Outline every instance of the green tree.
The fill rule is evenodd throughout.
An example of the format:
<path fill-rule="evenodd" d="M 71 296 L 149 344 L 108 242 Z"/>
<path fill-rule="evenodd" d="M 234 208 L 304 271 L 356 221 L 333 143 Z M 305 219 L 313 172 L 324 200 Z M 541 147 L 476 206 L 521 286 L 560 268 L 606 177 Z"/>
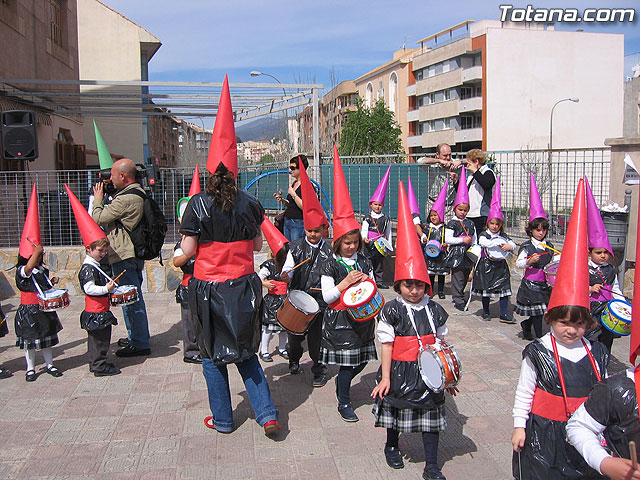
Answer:
<path fill-rule="evenodd" d="M 341 133 L 339 153 L 346 156 L 357 155 L 396 154 L 404 153 L 400 137 L 401 129 L 394 117 L 393 113 L 386 107 L 383 99 L 379 99 L 373 108 L 366 107 L 362 98 L 356 98 L 356 111 L 350 112 Z"/>
<path fill-rule="evenodd" d="M 273 163 L 275 160 L 274 156 L 272 154 L 268 153 L 262 156 L 261 156 L 258 162 L 258 163 L 262 164 L 266 164 Z"/>

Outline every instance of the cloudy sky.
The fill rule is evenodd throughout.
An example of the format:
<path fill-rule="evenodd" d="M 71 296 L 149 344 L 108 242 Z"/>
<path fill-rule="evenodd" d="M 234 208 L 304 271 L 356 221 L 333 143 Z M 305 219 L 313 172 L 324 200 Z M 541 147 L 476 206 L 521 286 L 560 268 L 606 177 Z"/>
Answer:
<path fill-rule="evenodd" d="M 150 80 L 199 81 L 221 81 L 225 72 L 229 73 L 231 82 L 257 81 L 249 76 L 250 70 L 260 70 L 276 76 L 284 83 L 315 81 L 330 87 L 330 70 L 334 70 L 338 81 L 353 79 L 392 58 L 393 51 L 402 47 L 403 43 L 412 49 L 420 39 L 465 20 L 498 19 L 502 2 L 407 0 L 400 2 L 389 0 L 294 0 L 187 0 L 180 2 L 165 0 L 101 0 L 159 38 L 164 44 L 150 63 Z M 560 29 L 620 33 L 625 35 L 625 75 L 631 75 L 631 66 L 640 62 L 640 19 L 633 23 L 597 24 L 580 23 L 556 25 Z M 535 3 L 535 7 L 572 8 L 608 7 L 615 3 L 615 8 L 636 8 L 636 16 L 640 15 L 637 1 L 568 2 L 543 0 Z M 526 7 L 527 1 L 514 6 Z"/>

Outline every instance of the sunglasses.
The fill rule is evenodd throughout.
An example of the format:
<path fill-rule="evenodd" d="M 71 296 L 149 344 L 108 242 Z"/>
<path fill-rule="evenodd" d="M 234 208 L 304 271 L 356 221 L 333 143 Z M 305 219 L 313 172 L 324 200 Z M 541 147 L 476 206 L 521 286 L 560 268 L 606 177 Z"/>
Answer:
<path fill-rule="evenodd" d="M 288 168 L 292 171 L 296 170 L 300 167 L 295 166 L 291 166 Z"/>

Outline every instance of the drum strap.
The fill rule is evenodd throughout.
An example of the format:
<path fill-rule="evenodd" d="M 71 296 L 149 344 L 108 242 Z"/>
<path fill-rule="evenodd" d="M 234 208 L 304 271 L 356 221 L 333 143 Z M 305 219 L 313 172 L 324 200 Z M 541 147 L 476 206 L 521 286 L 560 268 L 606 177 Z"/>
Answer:
<path fill-rule="evenodd" d="M 425 349 L 423 342 L 416 325 L 413 313 L 413 309 L 408 305 L 405 305 L 410 320 L 413 327 L 415 331 L 419 346 L 419 353 Z M 424 307 L 434 338 L 435 340 L 436 330 L 428 305 Z"/>
<path fill-rule="evenodd" d="M 465 232 L 466 236 L 467 236 L 471 237 L 470 236 L 462 220 L 458 218 L 458 220 L 460 223 L 462 227 L 464 232 Z"/>
<path fill-rule="evenodd" d="M 42 290 L 35 278 L 34 272 L 32 270 L 32 273 L 31 278 L 33 282 L 36 289 L 42 298 L 44 298 L 44 295 Z M 47 276 L 45 275 L 44 275 L 47 280 L 48 280 Z"/>
<path fill-rule="evenodd" d="M 273 289 L 269 290 L 268 293 L 274 295 L 286 295 L 287 293 L 287 283 L 283 281 L 278 281 L 272 280 L 272 283 L 275 285 Z"/>

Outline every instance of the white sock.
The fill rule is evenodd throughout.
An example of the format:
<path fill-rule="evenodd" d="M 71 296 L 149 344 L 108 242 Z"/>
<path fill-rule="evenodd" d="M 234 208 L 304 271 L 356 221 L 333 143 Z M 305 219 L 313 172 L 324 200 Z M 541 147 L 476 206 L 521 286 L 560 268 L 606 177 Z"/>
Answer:
<path fill-rule="evenodd" d="M 35 370 L 35 358 L 36 354 L 35 350 L 25 350 L 25 356 L 27 367 L 27 371 L 31 370 Z"/>
<path fill-rule="evenodd" d="M 52 367 L 53 365 L 53 358 L 52 349 L 53 348 L 50 347 L 42 349 L 42 353 L 45 361 L 47 365 L 47 367 Z"/>
<path fill-rule="evenodd" d="M 279 351 L 281 352 L 286 351 L 286 349 L 288 337 L 287 333 L 283 331 L 279 333 Z"/>
<path fill-rule="evenodd" d="M 265 355 L 269 354 L 269 344 L 271 337 L 272 333 L 267 331 L 266 329 L 263 329 L 261 340 L 261 353 Z"/>

